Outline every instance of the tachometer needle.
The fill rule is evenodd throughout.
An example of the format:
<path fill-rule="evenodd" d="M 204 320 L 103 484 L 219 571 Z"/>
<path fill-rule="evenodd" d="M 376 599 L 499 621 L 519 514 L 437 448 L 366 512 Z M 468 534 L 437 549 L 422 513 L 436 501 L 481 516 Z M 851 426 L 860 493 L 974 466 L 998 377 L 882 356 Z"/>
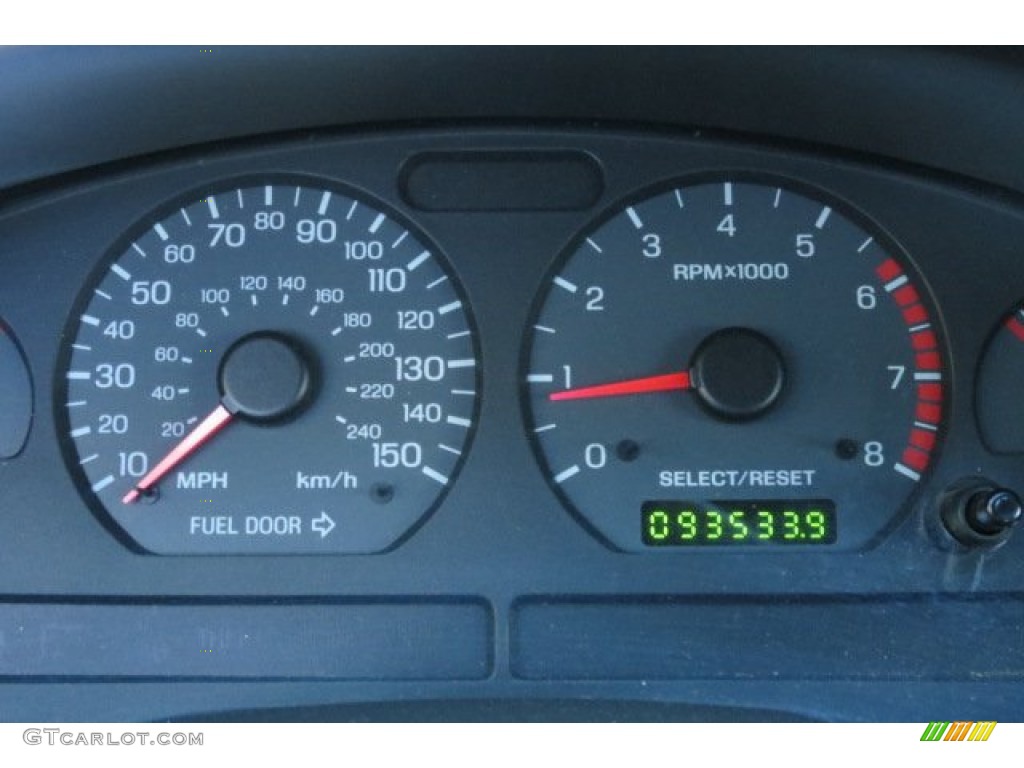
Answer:
<path fill-rule="evenodd" d="M 122 503 L 131 504 L 138 500 L 142 494 L 154 486 L 178 465 L 190 456 L 232 420 L 233 415 L 222 403 L 206 417 L 167 454 L 152 470 L 148 472 L 136 486 L 123 497 Z"/>
<path fill-rule="evenodd" d="M 633 379 L 593 386 L 583 387 L 554 392 L 549 395 L 549 400 L 554 401 L 609 397 L 679 390 L 689 390 L 691 386 L 690 376 L 689 372 L 678 372 L 669 374 Z"/>

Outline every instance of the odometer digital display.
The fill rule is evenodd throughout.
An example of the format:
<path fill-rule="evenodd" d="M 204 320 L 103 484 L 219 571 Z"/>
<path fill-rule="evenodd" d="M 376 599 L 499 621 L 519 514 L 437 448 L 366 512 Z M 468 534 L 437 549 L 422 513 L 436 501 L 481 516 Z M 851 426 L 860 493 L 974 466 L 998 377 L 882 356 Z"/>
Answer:
<path fill-rule="evenodd" d="M 643 543 L 650 547 L 753 545 L 761 544 L 824 545 L 835 543 L 837 537 L 835 505 L 829 500 L 772 500 L 714 501 L 702 504 L 684 501 L 649 501 L 642 504 L 641 521 Z"/>

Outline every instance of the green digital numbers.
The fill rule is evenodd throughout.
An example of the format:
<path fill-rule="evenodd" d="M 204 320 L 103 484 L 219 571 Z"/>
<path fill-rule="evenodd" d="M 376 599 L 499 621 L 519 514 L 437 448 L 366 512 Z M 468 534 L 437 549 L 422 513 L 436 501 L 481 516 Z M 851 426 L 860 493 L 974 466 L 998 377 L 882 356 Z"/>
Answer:
<path fill-rule="evenodd" d="M 800 538 L 800 516 L 794 510 L 783 510 L 783 539 L 790 541 Z"/>
<path fill-rule="evenodd" d="M 807 513 L 805 520 L 807 525 L 810 530 L 808 536 L 811 540 L 819 541 L 827 537 L 827 524 L 825 514 L 819 510 L 812 510 Z"/>
<path fill-rule="evenodd" d="M 657 542 L 667 539 L 670 534 L 670 519 L 668 514 L 661 509 L 650 512 L 647 521 L 647 534 L 650 540 Z"/>
<path fill-rule="evenodd" d="M 734 510 L 729 515 L 728 521 L 731 529 L 731 538 L 735 541 L 743 541 L 749 537 L 749 528 L 744 520 L 745 516 L 745 512 L 741 510 Z"/>
<path fill-rule="evenodd" d="M 707 524 L 707 529 L 706 536 L 709 541 L 716 541 L 722 538 L 724 532 L 723 521 L 723 517 L 721 512 L 717 510 L 711 509 L 706 512 Z"/>
<path fill-rule="evenodd" d="M 725 501 L 702 504 L 683 501 L 647 501 L 642 508 L 642 539 L 646 545 L 663 547 L 741 545 L 770 545 L 831 544 L 837 540 L 835 504 L 827 500 L 797 500 L 793 501 Z"/>
<path fill-rule="evenodd" d="M 698 534 L 697 515 L 693 510 L 684 510 L 679 513 L 677 520 L 680 529 L 679 538 L 683 541 L 691 541 L 697 538 Z"/>

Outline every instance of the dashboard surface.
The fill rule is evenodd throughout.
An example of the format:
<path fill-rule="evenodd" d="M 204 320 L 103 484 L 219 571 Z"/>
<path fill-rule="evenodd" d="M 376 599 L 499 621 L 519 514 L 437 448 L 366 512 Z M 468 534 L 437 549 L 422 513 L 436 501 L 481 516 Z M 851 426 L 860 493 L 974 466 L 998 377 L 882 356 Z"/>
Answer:
<path fill-rule="evenodd" d="M 5 403 L 0 468 L 0 717 L 9 720 L 284 719 L 525 719 L 1016 720 L 1024 709 L 1024 541 L 993 494 L 1024 490 L 1024 444 L 1014 382 L 1023 364 L 1024 170 L 1014 128 L 1024 115 L 1019 62 L 983 51 L 920 49 L 586 49 L 225 49 L 206 59 L 191 49 L 8 49 L 0 99 L 0 312 Z M 147 471 L 219 401 L 234 422 L 164 474 L 164 493 L 147 501 Z M 706 361 L 724 332 L 751 354 L 767 356 L 771 395 L 751 405 L 752 357 L 715 389 Z M 314 382 L 268 416 L 252 404 L 287 363 Z M 575 392 L 570 462 L 544 416 Z M 710 224 L 677 246 L 658 199 Z M 167 357 L 211 355 L 207 374 L 181 373 L 166 404 Z M 238 347 L 277 356 L 240 385 L 229 363 Z M 614 238 L 629 268 L 577 267 Z M 612 426 L 626 402 L 653 425 L 641 437 Z M 749 263 L 751 280 L 730 294 L 716 268 Z M 571 379 L 583 369 L 589 385 L 627 379 L 632 391 L 610 397 Z M 133 425 L 152 417 L 167 433 L 129 446 Z M 552 316 L 575 342 L 546 351 Z M 367 375 L 334 365 L 366 347 Z M 681 546 L 662 547 L 661 516 L 665 508 Z M 143 344 L 123 322 L 162 329 Z M 740 381 L 741 413 L 720 404 Z M 827 240 L 838 231 L 858 233 L 851 247 Z M 628 305 L 604 327 L 590 318 Z M 359 393 L 375 381 L 376 390 L 392 407 Z M 713 277 L 690 282 L 695 264 Z M 640 360 L 648 336 L 658 353 Z"/>

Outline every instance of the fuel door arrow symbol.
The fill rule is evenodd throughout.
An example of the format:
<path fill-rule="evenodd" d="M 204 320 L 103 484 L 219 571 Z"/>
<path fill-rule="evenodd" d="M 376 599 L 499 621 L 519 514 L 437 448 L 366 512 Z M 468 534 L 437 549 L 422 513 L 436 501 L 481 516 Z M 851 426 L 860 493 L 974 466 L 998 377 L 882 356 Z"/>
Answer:
<path fill-rule="evenodd" d="M 320 534 L 321 539 L 325 538 L 332 532 L 336 525 L 332 518 L 326 513 L 326 512 L 322 512 L 321 516 L 312 521 L 312 530 Z"/>

